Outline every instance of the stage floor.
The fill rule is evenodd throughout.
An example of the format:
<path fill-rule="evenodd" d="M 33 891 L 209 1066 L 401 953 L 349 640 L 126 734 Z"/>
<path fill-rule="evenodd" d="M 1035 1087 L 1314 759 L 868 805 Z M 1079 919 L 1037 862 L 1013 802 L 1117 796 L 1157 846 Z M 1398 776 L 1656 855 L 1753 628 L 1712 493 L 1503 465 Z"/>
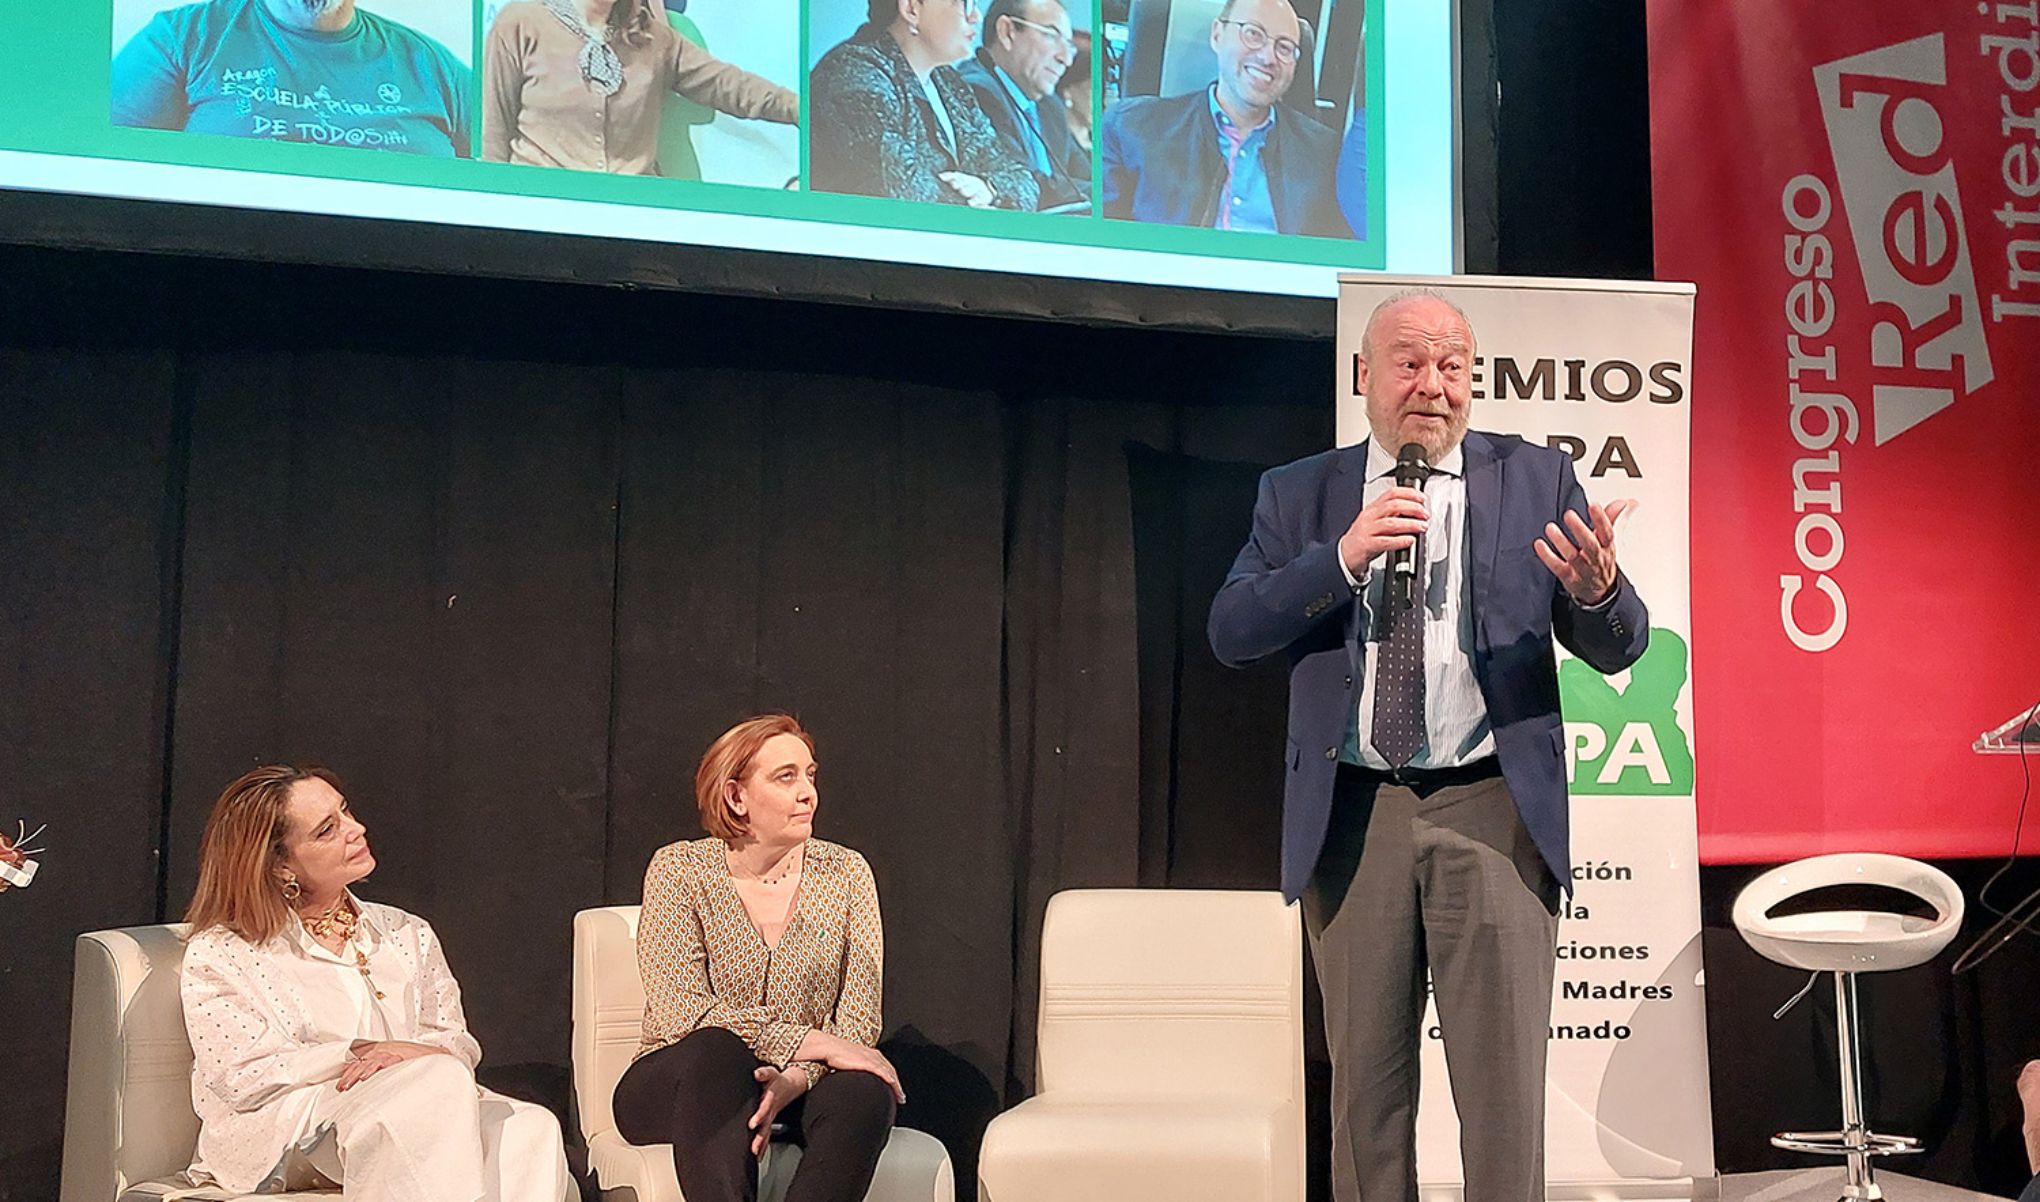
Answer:
<path fill-rule="evenodd" d="M 1547 1188 L 1547 1202 L 1840 1202 L 1845 1170 L 1839 1166 L 1728 1175 L 1700 1180 L 1629 1181 L 1608 1184 L 1551 1182 Z M 1888 1202 L 2009 1202 L 2004 1198 L 1881 1170 L 1875 1177 Z M 1420 1188 L 1420 1202 L 1463 1202 L 1463 1191 L 1457 1186 L 1428 1185 Z"/>
<path fill-rule="evenodd" d="M 1726 1175 L 1720 1178 L 1720 1202 L 1838 1202 L 1845 1170 L 1838 1166 L 1820 1168 Z M 1878 1171 L 1875 1179 L 1889 1202 L 1976 1202 L 1980 1200 L 2005 1201 L 1997 1197 L 1891 1172 Z"/>

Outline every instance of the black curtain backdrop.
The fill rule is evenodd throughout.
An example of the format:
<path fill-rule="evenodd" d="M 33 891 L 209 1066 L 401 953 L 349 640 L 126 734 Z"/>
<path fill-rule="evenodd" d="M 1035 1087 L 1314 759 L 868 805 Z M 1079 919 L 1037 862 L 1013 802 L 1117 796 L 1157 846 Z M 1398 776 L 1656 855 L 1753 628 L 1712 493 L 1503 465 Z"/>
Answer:
<path fill-rule="evenodd" d="M 1280 667 L 1225 671 L 1203 642 L 1207 602 L 1244 533 L 1257 471 L 1330 442 L 1331 351 L 1324 343 L 1136 332 L 671 294 L 0 247 L 0 819 L 50 820 L 52 851 L 34 888 L 0 896 L 0 1202 L 56 1196 L 73 937 L 85 930 L 175 919 L 189 895 L 198 829 L 219 787 L 256 761 L 317 757 L 343 772 L 382 861 L 366 892 L 427 915 L 444 934 L 496 1087 L 550 1103 L 571 1124 L 567 1063 L 569 917 L 583 906 L 634 901 L 651 850 L 695 832 L 688 782 L 698 753 L 727 723 L 761 708 L 795 709 L 817 731 L 824 768 L 822 831 L 871 857 L 888 917 L 887 1042 L 914 1099 L 900 1119 L 948 1142 L 967 1198 L 978 1133 L 1030 1088 L 1040 912 L 1054 890 L 1080 886 L 1272 887 L 1284 688 Z M 1651 272 L 1642 5 L 1495 5 L 1491 28 L 1501 271 L 1642 278 Z M 2040 943 L 2024 936 L 1968 977 L 1937 966 L 1865 984 L 1873 1118 L 1931 1145 L 1906 1171 L 2009 1195 L 2023 1182 L 2013 1075 L 2039 1049 Z M 1768 1148 L 1770 1131 L 1832 1124 L 1836 1098 L 1826 999 L 1768 1018 L 1804 979 L 1754 956 L 1727 926 L 1728 904 L 1755 868 L 1703 871 L 1717 1157 L 1724 1172 L 1813 1163 Z M 1322 1198 L 1324 1052 L 1312 997 L 1309 1035 L 1314 1197 Z M 2040 881 L 2022 864 L 1992 894 L 2009 902 Z M 1990 865 L 1949 865 L 1974 897 Z"/>
<path fill-rule="evenodd" d="M 1129 445 L 1172 446 L 1209 411 L 1217 444 L 1283 397 L 1321 442 L 1330 370 L 1317 345 L 899 315 L 702 297 L 2 248 L 0 304 L 0 815 L 51 820 L 51 853 L 34 888 L 0 897 L 0 1017 L 12 1058 L 0 1124 L 0 1198 L 48 1197 L 59 1157 L 71 941 L 82 930 L 176 919 L 191 894 L 199 829 L 221 785 L 256 762 L 319 760 L 340 771 L 379 851 L 368 894 L 427 915 L 445 936 L 495 1086 L 568 1109 L 569 918 L 580 907 L 637 900 L 643 864 L 661 843 L 697 834 L 688 785 L 699 751 L 728 723 L 763 708 L 793 709 L 817 732 L 826 773 L 822 830 L 870 855 L 889 917 L 888 1044 L 912 1086 L 903 1120 L 947 1139 L 967 1185 L 981 1128 L 1030 1086 L 1039 915 L 1058 888 L 1180 880 L 1166 829 L 1203 830 L 1141 793 L 1142 665 Z"/>

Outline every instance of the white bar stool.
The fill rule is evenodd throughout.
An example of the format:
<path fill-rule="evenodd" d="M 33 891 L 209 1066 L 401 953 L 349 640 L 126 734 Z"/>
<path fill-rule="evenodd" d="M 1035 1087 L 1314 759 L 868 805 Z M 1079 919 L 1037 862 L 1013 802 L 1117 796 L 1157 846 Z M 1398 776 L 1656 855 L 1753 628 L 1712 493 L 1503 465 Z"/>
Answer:
<path fill-rule="evenodd" d="M 1847 1157 L 1847 1179 L 1841 1197 L 1848 1202 L 1875 1202 L 1883 1196 L 1872 1174 L 1871 1157 L 1921 1152 L 1917 1138 L 1872 1133 L 1865 1120 L 1856 978 L 1859 973 L 1896 971 L 1926 963 L 1946 947 L 1960 928 L 1965 902 L 1955 881 L 1931 865 L 1886 853 L 1846 853 L 1810 857 L 1767 871 L 1744 888 L 1733 905 L 1732 921 L 1746 942 L 1761 955 L 1781 965 L 1834 974 L 1843 1130 L 1781 1133 L 1770 1138 L 1773 1145 L 1786 1150 Z M 1775 917 L 1770 912 L 1784 902 L 1814 890 L 1843 885 L 1883 886 L 1912 895 L 1936 910 L 1932 919 L 1874 910 L 1829 910 Z"/>

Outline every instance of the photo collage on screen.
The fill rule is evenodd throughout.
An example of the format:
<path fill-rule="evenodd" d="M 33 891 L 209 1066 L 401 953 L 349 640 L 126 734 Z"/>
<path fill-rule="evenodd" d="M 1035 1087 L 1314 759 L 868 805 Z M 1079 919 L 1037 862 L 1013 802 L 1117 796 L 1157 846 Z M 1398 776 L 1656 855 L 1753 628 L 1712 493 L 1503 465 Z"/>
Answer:
<path fill-rule="evenodd" d="M 587 172 L 1224 231 L 1363 240 L 1367 237 L 1366 36 L 1369 0 L 113 0 L 109 110 L 113 125 Z"/>

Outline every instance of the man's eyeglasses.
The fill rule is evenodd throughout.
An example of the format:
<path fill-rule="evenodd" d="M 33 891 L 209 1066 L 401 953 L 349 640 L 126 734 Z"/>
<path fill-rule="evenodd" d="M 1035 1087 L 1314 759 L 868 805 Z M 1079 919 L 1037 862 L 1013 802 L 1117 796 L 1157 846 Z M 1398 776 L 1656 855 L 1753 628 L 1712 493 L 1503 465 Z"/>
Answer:
<path fill-rule="evenodd" d="M 1064 33 L 1055 26 L 1026 19 L 1010 14 L 1005 14 L 1006 18 L 1017 24 L 1038 32 L 1061 45 L 1074 51 L 1077 45 L 1072 35 Z"/>
<path fill-rule="evenodd" d="M 1271 43 L 1269 32 L 1256 22 L 1226 19 L 1217 23 L 1236 27 L 1238 37 L 1243 47 L 1250 52 L 1258 51 Z M 1286 37 L 1274 37 L 1272 41 L 1275 57 L 1285 63 L 1294 63 L 1300 55 L 1302 46 L 1296 41 Z"/>

